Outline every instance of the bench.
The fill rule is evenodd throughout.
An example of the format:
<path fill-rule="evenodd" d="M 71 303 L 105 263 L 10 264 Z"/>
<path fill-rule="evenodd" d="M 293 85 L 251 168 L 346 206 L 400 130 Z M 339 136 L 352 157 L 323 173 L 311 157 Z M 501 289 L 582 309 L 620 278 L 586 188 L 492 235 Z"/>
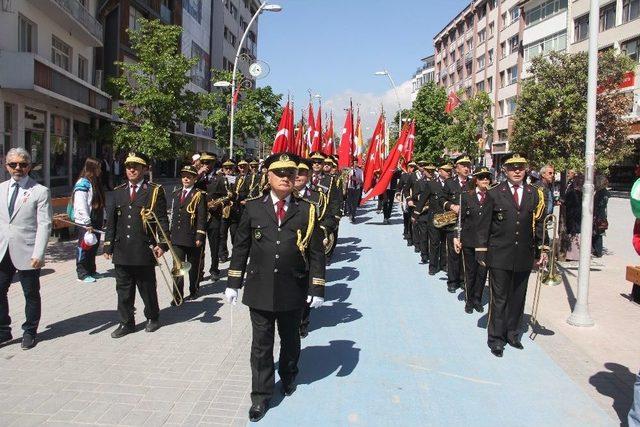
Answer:
<path fill-rule="evenodd" d="M 627 266 L 626 271 L 626 280 L 632 283 L 633 285 L 631 293 L 631 300 L 639 304 L 640 304 L 640 266 Z"/>
<path fill-rule="evenodd" d="M 73 225 L 60 219 L 69 220 L 66 210 L 71 198 L 67 196 L 65 197 L 58 197 L 50 199 L 53 212 L 52 227 L 52 234 L 58 236 L 59 240 L 68 240 L 70 236 L 70 229 Z"/>

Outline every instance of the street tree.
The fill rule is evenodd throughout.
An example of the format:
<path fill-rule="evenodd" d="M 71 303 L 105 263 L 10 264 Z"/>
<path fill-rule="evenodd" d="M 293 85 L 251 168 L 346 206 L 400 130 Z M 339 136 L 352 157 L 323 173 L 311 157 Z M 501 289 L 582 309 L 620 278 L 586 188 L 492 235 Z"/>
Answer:
<path fill-rule="evenodd" d="M 165 160 L 180 157 L 188 152 L 193 142 L 187 137 L 179 133 L 181 123 L 197 121 L 200 109 L 200 100 L 198 94 L 185 89 L 189 81 L 190 71 L 199 58 L 187 58 L 180 50 L 181 27 L 173 25 L 166 25 L 157 20 L 140 19 L 140 29 L 128 31 L 131 46 L 137 57 L 137 62 L 116 62 L 122 73 L 117 77 L 110 80 L 116 91 L 119 103 L 114 112 L 121 121 L 115 125 L 114 143 L 116 147 L 130 150 L 134 149 L 143 153 L 154 159 Z"/>
<path fill-rule="evenodd" d="M 429 161 L 436 162 L 444 155 L 444 143 L 446 136 L 446 130 L 451 121 L 451 116 L 445 112 L 447 100 L 446 90 L 432 82 L 428 82 L 420 89 L 412 106 L 412 117 L 416 122 L 416 130 L 414 151 L 415 157 Z"/>
<path fill-rule="evenodd" d="M 575 54 L 552 52 L 548 56 L 534 58 L 529 72 L 531 76 L 523 81 L 521 94 L 518 98 L 514 119 L 514 128 L 511 137 L 511 149 L 526 154 L 535 167 L 551 162 L 558 170 L 571 169 L 584 170 L 587 99 L 588 53 Z M 633 62 L 626 56 L 610 50 L 600 53 L 598 64 L 598 84 L 596 130 L 596 166 L 603 171 L 633 152 L 633 145 L 627 142 L 628 126 L 623 117 L 629 110 L 632 100 L 617 89 L 625 74 L 634 68 Z"/>
<path fill-rule="evenodd" d="M 488 94 L 484 91 L 480 91 L 468 99 L 464 99 L 458 107 L 454 109 L 451 115 L 452 121 L 447 126 L 445 130 L 445 147 L 451 152 L 465 153 L 473 159 L 477 158 L 481 153 L 481 149 L 478 144 L 479 138 L 483 135 L 491 134 L 493 131 L 492 118 L 490 112 L 492 102 Z M 463 99 L 463 94 L 458 94 L 459 98 Z"/>

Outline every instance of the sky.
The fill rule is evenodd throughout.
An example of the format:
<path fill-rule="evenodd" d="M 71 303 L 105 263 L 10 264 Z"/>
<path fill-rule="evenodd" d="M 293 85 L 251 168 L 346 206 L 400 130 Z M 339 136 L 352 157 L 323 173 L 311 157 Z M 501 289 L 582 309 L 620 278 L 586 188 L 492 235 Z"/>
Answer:
<path fill-rule="evenodd" d="M 269 0 L 282 6 L 283 10 L 279 13 L 265 12 L 260 16 L 258 36 L 258 58 L 269 65 L 269 74 L 257 82 L 259 86 L 271 85 L 276 92 L 290 95 L 295 103 L 296 121 L 300 117 L 301 109 L 308 107 L 309 93 L 322 95 L 323 112 L 334 111 L 336 133 L 340 134 L 350 96 L 355 108 L 359 103 L 366 136 L 371 133 L 382 103 L 390 120 L 398 109 L 398 103 L 388 78 L 374 75 L 378 70 L 388 70 L 395 82 L 402 107 L 410 109 L 411 77 L 422 64 L 421 59 L 433 53 L 433 36 L 437 33 L 468 4 L 468 0 Z"/>

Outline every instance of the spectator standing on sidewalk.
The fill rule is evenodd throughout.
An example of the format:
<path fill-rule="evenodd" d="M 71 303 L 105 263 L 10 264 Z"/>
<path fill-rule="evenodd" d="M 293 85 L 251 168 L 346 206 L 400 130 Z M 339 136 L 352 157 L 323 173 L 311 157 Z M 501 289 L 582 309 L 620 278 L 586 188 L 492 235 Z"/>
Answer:
<path fill-rule="evenodd" d="M 592 241 L 592 252 L 595 257 L 600 258 L 603 254 L 603 236 L 608 228 L 607 211 L 608 202 L 610 195 L 607 188 L 608 180 L 604 175 L 597 175 L 595 182 L 594 207 L 593 236 Z"/>
<path fill-rule="evenodd" d="M 95 260 L 99 245 L 100 235 L 93 230 L 103 228 L 106 199 L 101 179 L 102 173 L 100 160 L 89 156 L 85 161 L 84 166 L 74 187 L 72 195 L 73 207 L 73 221 L 89 228 L 77 227 L 78 243 L 76 262 L 77 280 L 86 283 L 96 283 L 96 265 Z"/>
<path fill-rule="evenodd" d="M 584 178 L 582 175 L 577 175 L 574 179 L 573 185 L 565 195 L 566 221 L 566 230 L 568 242 L 568 247 L 565 258 L 569 261 L 575 261 L 579 260 L 579 246 L 581 225 L 582 213 L 582 189 Z"/>
<path fill-rule="evenodd" d="M 5 166 L 11 178 L 0 185 L 0 223 L 0 343 L 12 340 L 11 324 L 7 294 L 15 273 L 19 271 L 19 278 L 25 298 L 25 321 L 22 326 L 23 331 L 22 349 L 26 350 L 35 346 L 37 330 L 41 315 L 40 275 L 45 259 L 45 251 L 51 230 L 52 218 L 49 189 L 39 184 L 28 175 L 32 166 L 30 153 L 22 148 L 12 148 L 7 153 Z"/>
<path fill-rule="evenodd" d="M 636 375 L 636 380 L 634 386 L 634 396 L 633 403 L 628 415 L 628 423 L 630 427 L 640 427 L 640 372 Z M 636 218 L 635 223 L 633 234 L 633 238 L 632 242 L 635 250 L 640 256 L 640 218 Z M 634 284 L 634 291 L 638 285 Z"/>

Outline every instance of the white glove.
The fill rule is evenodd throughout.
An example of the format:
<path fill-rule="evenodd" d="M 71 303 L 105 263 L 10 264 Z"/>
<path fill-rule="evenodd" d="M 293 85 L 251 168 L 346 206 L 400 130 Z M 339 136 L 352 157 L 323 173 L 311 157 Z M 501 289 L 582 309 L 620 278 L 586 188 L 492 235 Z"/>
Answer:
<path fill-rule="evenodd" d="M 238 295 L 238 291 L 235 289 L 227 287 L 225 290 L 225 296 L 228 302 L 233 304 L 235 305 L 237 301 Z"/>
<path fill-rule="evenodd" d="M 307 301 L 308 302 L 310 302 L 310 308 L 318 308 L 322 306 L 324 302 L 324 298 L 316 296 L 308 296 Z"/>

